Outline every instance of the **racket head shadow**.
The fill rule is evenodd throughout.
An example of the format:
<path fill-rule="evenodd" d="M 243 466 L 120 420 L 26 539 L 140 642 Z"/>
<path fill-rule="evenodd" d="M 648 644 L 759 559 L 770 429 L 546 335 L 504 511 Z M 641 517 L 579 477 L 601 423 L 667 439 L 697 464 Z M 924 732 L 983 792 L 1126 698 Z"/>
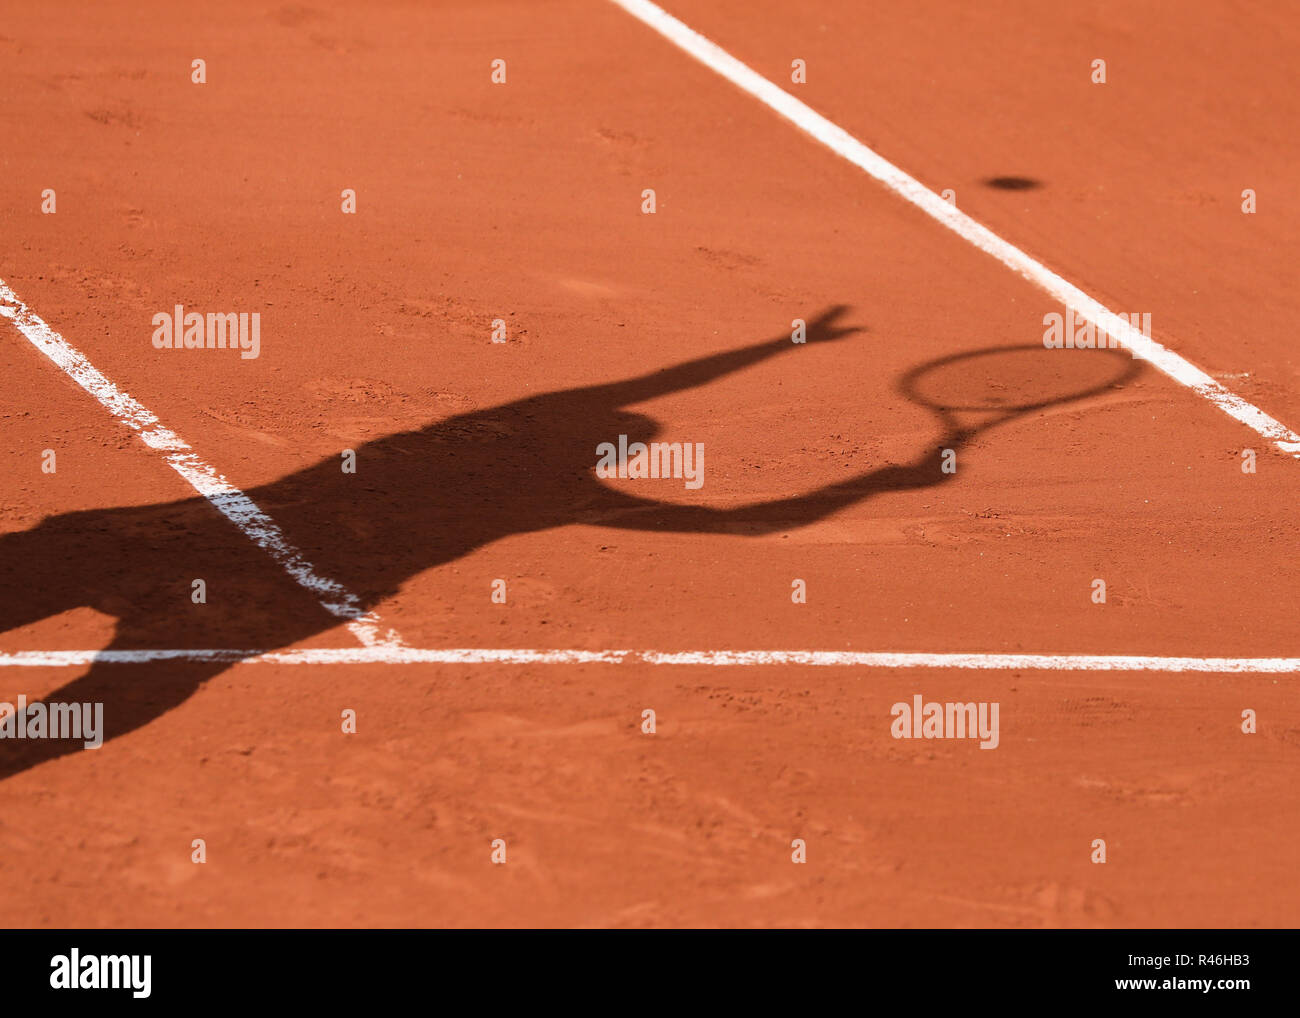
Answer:
<path fill-rule="evenodd" d="M 910 369 L 899 380 L 897 390 L 908 400 L 948 418 L 960 413 L 997 415 L 1005 418 L 1102 395 L 1137 378 L 1143 365 L 1122 349 L 1052 349 L 1036 343 L 1014 346 L 997 346 L 965 351 L 929 361 Z"/>

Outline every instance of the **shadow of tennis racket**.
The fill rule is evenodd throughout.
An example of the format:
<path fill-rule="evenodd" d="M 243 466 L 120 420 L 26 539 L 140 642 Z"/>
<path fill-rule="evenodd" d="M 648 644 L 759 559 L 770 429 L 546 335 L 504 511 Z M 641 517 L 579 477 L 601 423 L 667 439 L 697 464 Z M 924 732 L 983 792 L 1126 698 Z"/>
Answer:
<path fill-rule="evenodd" d="M 1142 372 L 1142 364 L 1123 351 L 1106 349 L 1077 350 L 1049 349 L 1039 344 L 992 347 L 958 353 L 919 365 L 902 375 L 895 389 L 911 402 L 930 411 L 943 424 L 943 444 L 954 449 L 969 443 L 974 437 L 1027 414 L 1102 396 L 1133 381 Z"/>

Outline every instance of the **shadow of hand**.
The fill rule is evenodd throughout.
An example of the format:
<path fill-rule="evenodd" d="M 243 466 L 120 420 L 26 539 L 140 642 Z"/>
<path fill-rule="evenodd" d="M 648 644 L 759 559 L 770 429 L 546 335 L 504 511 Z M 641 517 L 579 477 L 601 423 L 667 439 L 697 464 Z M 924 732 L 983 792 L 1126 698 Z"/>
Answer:
<path fill-rule="evenodd" d="M 837 326 L 835 322 L 850 310 L 848 305 L 840 304 L 831 307 L 817 318 L 807 323 L 805 336 L 808 343 L 826 342 L 842 338 L 846 336 L 865 331 L 861 326 Z"/>

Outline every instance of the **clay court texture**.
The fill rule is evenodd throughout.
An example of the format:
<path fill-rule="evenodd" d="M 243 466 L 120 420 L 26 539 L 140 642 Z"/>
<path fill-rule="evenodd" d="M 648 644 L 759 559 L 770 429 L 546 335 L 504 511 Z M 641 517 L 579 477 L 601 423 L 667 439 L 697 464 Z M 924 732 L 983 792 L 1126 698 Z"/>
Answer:
<path fill-rule="evenodd" d="M 614 926 L 1123 927 L 1295 925 L 1300 635 L 1296 617 L 1300 400 L 1296 54 L 1300 19 L 1292 4 L 715 0 L 318 4 L 55 3 L 10 3 L 0 27 L 0 226 L 0 702 L 102 705 L 103 746 L 46 737 L 0 739 L 0 904 L 8 926 Z M 1055 315 L 1080 342 L 1053 344 Z"/>

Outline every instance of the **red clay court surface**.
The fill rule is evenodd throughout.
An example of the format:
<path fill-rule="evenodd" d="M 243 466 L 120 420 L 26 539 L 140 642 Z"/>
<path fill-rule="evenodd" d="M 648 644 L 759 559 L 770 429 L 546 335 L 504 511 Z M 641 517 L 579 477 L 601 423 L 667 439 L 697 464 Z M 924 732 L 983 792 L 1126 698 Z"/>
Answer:
<path fill-rule="evenodd" d="M 10 3 L 0 28 L 4 322 L 0 322 L 0 698 L 104 703 L 104 747 L 0 740 L 0 906 L 10 926 L 822 926 L 1096 927 L 1297 925 L 1297 458 L 1128 351 L 1045 349 L 1043 318 L 1063 305 L 612 2 L 341 5 Z M 1113 312 L 1151 314 L 1152 338 L 1284 426 L 1300 426 L 1296 52 L 1300 17 L 1288 3 L 891 3 L 668 0 L 670 13 L 1014 246 Z M 200 312 L 260 312 L 261 354 L 152 348 L 153 316 L 178 304 Z M 596 445 L 619 437 L 704 444 L 704 481 L 596 478 Z M 891 737 L 892 704 L 924 700 L 1000 704 L 1000 743 Z M 196 491 L 167 459 L 210 466 L 263 512 L 284 540 L 279 562 Z M 133 431 L 39 348 L 40 323 L 158 421 Z M 995 667 L 997 654 L 1089 655 L 1075 666 Z M 296 561 L 340 586 L 320 596 L 290 575 Z M 854 659 L 872 653 L 981 655 L 959 669 L 943 658 Z M 824 651 L 813 658 L 722 658 L 721 651 Z M 73 654 L 211 649 L 227 655 Z M 1202 659 L 1274 660 L 1265 672 Z M 159 426 L 189 445 L 160 448 Z"/>

